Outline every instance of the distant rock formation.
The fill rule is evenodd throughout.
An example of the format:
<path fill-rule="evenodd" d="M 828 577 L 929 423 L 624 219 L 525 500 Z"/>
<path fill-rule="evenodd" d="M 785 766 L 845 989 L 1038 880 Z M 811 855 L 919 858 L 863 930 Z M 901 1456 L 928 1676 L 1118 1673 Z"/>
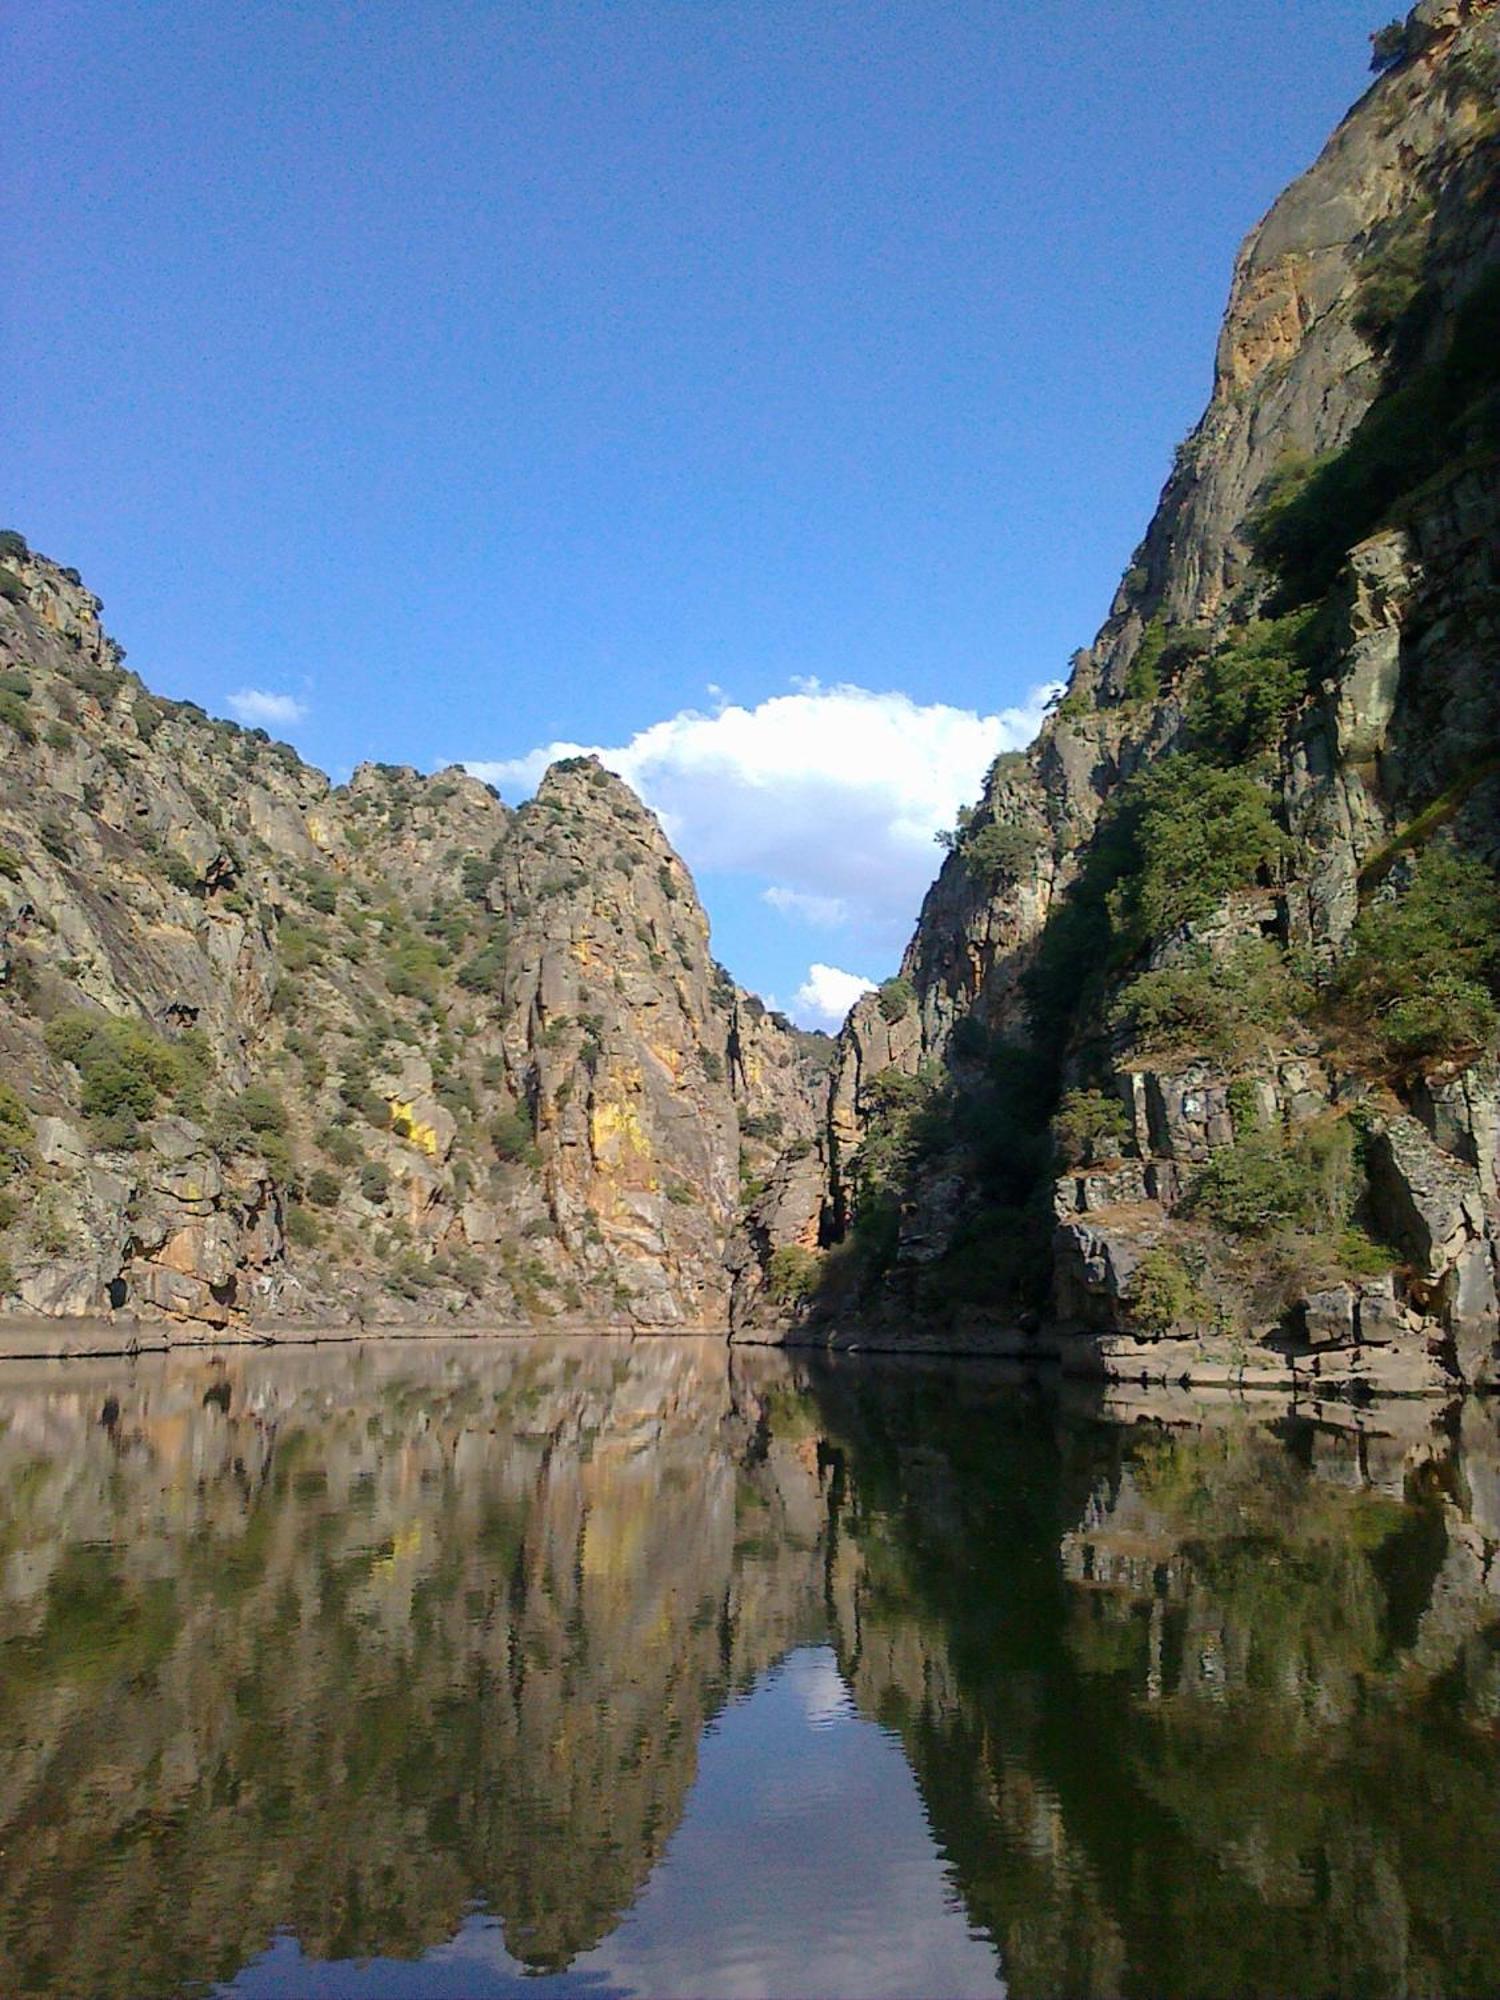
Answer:
<path fill-rule="evenodd" d="M 725 1327 L 731 1282 L 724 1257 L 741 1209 L 741 1179 L 814 1130 L 827 1038 L 801 1034 L 738 987 L 710 956 L 708 926 L 687 870 L 634 794 L 590 758 L 556 766 L 516 812 L 469 774 L 366 765 L 336 788 L 285 745 L 149 693 L 102 631 L 96 598 L 12 533 L 0 551 L 0 1170 L 0 1291 L 13 1311 L 166 1316 L 189 1335 L 300 1318 L 384 1323 L 463 1318 L 647 1329 Z"/>

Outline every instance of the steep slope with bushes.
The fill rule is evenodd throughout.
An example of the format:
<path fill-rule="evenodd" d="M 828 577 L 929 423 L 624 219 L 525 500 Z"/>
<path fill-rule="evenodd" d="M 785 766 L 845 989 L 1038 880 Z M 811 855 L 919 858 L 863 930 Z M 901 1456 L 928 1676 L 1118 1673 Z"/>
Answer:
<path fill-rule="evenodd" d="M 1376 49 L 1382 74 L 1240 252 L 1208 412 L 1186 443 L 1096 643 L 1076 656 L 1067 692 L 1030 752 L 999 758 L 928 896 L 899 978 L 856 1007 L 839 1045 L 825 1139 L 830 1171 L 816 1198 L 751 1215 L 758 1281 L 739 1285 L 746 1331 L 791 1327 L 801 1336 L 1007 1340 L 1018 1322 L 1055 1329 L 1023 1339 L 1115 1373 L 1382 1381 L 1414 1388 L 1495 1374 L 1500 1105 L 1496 1063 L 1500 946 L 1500 21 L 1491 0 L 1424 0 Z"/>
<path fill-rule="evenodd" d="M 517 812 L 468 774 L 366 765 L 336 788 L 282 744 L 150 694 L 102 632 L 95 598 L 11 533 L 0 551 L 0 1294 L 11 1312 L 167 1316 L 189 1329 L 304 1319 L 569 1321 L 643 1328 L 723 1326 L 729 1299 L 724 1250 L 741 1207 L 741 1180 L 770 1158 L 776 1140 L 813 1131 L 821 1038 L 798 1036 L 715 965 L 693 884 L 652 817 L 592 759 L 556 766 Z"/>

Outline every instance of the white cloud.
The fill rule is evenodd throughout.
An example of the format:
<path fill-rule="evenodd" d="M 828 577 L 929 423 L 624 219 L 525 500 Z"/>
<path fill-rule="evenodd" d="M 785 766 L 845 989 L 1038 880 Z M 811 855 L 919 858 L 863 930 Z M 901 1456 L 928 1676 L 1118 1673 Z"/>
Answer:
<path fill-rule="evenodd" d="M 770 698 L 751 708 L 727 702 L 710 715 L 689 709 L 657 722 L 616 747 L 553 743 L 517 758 L 467 764 L 512 799 L 530 793 L 549 762 L 591 748 L 656 810 L 691 869 L 740 871 L 767 881 L 766 901 L 784 914 L 845 925 L 860 949 L 894 956 L 904 942 L 938 861 L 932 838 L 980 788 L 984 772 L 998 751 L 1024 745 L 1035 735 L 1050 688 L 1037 688 L 1024 705 L 987 715 L 939 703 L 919 704 L 905 694 L 801 680 L 792 693 Z"/>
<path fill-rule="evenodd" d="M 863 994 L 874 990 L 874 982 L 859 975 L 820 963 L 810 965 L 807 978 L 794 995 L 792 1013 L 802 1026 L 832 1028 L 839 1027 L 850 1009 Z"/>
<path fill-rule="evenodd" d="M 780 885 L 774 885 L 762 891 L 761 900 L 781 914 L 795 917 L 819 927 L 835 928 L 849 921 L 848 907 L 842 898 L 822 896 L 790 889 Z"/>
<path fill-rule="evenodd" d="M 244 688 L 226 696 L 228 708 L 244 723 L 261 726 L 271 725 L 288 726 L 303 720 L 308 712 L 306 704 L 292 695 L 254 688 Z"/>

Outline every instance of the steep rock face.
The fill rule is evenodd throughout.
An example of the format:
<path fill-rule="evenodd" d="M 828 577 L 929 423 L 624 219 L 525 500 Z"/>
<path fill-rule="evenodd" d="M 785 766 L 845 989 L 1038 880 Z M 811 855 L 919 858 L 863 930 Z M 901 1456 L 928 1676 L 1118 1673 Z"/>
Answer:
<path fill-rule="evenodd" d="M 32 1314 L 167 1314 L 188 1330 L 305 1317 L 397 1322 L 463 1313 L 505 1320 L 559 1317 L 639 1327 L 723 1325 L 729 1298 L 726 1248 L 741 1206 L 740 1173 L 813 1129 L 819 1038 L 800 1036 L 737 988 L 709 954 L 707 924 L 686 870 L 633 794 L 591 760 L 555 769 L 519 813 L 458 768 L 428 778 L 401 766 L 365 766 L 336 788 L 284 746 L 152 695 L 122 664 L 82 583 L 7 536 L 0 622 L 0 1075 L 6 1082 L 0 1292 Z"/>
<path fill-rule="evenodd" d="M 1112 1373 L 1302 1366 L 1335 1322 L 1349 1330 L 1328 1368 L 1358 1378 L 1372 1361 L 1407 1388 L 1494 1370 L 1497 1210 L 1485 1168 L 1497 1114 L 1485 985 L 1498 969 L 1481 941 L 1444 954 L 1414 915 L 1449 894 L 1447 924 L 1500 860 L 1495 369 L 1500 343 L 1500 22 L 1489 0 L 1415 9 L 1395 61 L 1249 238 L 1238 260 L 1207 413 L 1186 444 L 1094 646 L 1076 656 L 1068 692 L 1029 753 L 1000 757 L 924 904 L 896 995 L 869 996 L 853 1010 L 834 1059 L 822 1241 L 839 1241 L 798 1337 L 961 1336 L 991 1337 L 1027 1307 L 1093 1334 L 1067 1350 Z M 1413 1123 L 1476 1191 L 1461 1213 L 1418 1224 L 1440 1176 L 1388 1137 Z M 1397 963 L 1381 987 L 1368 914 L 1384 908 Z M 1258 1210 L 1244 1189 L 1252 1167 L 1278 1184 Z M 1328 1175 L 1326 1197 L 1287 1192 L 1303 1172 Z M 1481 870 L 1442 892 L 1447 857 Z M 1054 1152 L 1075 1168 L 1045 1191 Z"/>

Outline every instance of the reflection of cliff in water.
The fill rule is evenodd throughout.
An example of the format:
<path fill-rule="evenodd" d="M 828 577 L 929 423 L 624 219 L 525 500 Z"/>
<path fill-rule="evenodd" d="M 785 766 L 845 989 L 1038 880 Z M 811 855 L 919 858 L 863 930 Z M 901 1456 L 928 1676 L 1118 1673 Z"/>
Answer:
<path fill-rule="evenodd" d="M 449 1353 L 271 1356 L 55 1373 L 8 1393 L 0 1459 L 5 1504 L 0 1776 L 0 1988 L 132 1993 L 234 1968 L 288 1926 L 313 1955 L 409 1954 L 449 1936 L 476 1894 L 505 1918 L 509 1946 L 535 1965 L 561 1964 L 606 1933 L 637 1892 L 680 1816 L 703 1723 L 727 1695 L 807 1635 L 820 1632 L 818 1477 L 805 1452 L 767 1447 L 735 1412 L 724 1349 L 709 1343 L 572 1344 Z"/>
<path fill-rule="evenodd" d="M 838 1534 L 859 1547 L 841 1623 L 844 1663 L 861 1706 L 899 1729 L 972 1917 L 997 1940 L 1013 1994 L 1492 1991 L 1500 1946 L 1500 1408 L 1470 1403 L 1458 1421 L 1434 1424 L 1424 1404 L 1366 1416 L 1354 1430 L 1292 1420 L 1269 1428 L 1221 1406 L 1172 1427 L 1069 1420 L 1006 1389 L 985 1397 L 975 1376 L 836 1370 L 814 1377 L 826 1424 L 849 1452 L 851 1502 Z"/>
<path fill-rule="evenodd" d="M 0 1422 L 0 1990 L 134 1994 L 227 1975 L 288 1928 L 311 1957 L 414 1954 L 450 1936 L 476 1896 L 503 1919 L 507 1944 L 536 1968 L 560 1965 L 611 1932 L 679 1823 L 705 1720 L 792 1645 L 830 1640 L 861 1709 L 899 1733 L 972 1919 L 997 1940 L 1014 1994 L 1484 1989 L 1500 1954 L 1493 1833 L 1500 1811 L 1500 1413 L 1474 1404 L 1445 1426 L 1420 1405 L 1356 1432 L 1179 1410 L 1172 1426 L 1072 1416 L 979 1370 L 789 1362 L 702 1341 L 248 1353 L 7 1375 Z"/>

